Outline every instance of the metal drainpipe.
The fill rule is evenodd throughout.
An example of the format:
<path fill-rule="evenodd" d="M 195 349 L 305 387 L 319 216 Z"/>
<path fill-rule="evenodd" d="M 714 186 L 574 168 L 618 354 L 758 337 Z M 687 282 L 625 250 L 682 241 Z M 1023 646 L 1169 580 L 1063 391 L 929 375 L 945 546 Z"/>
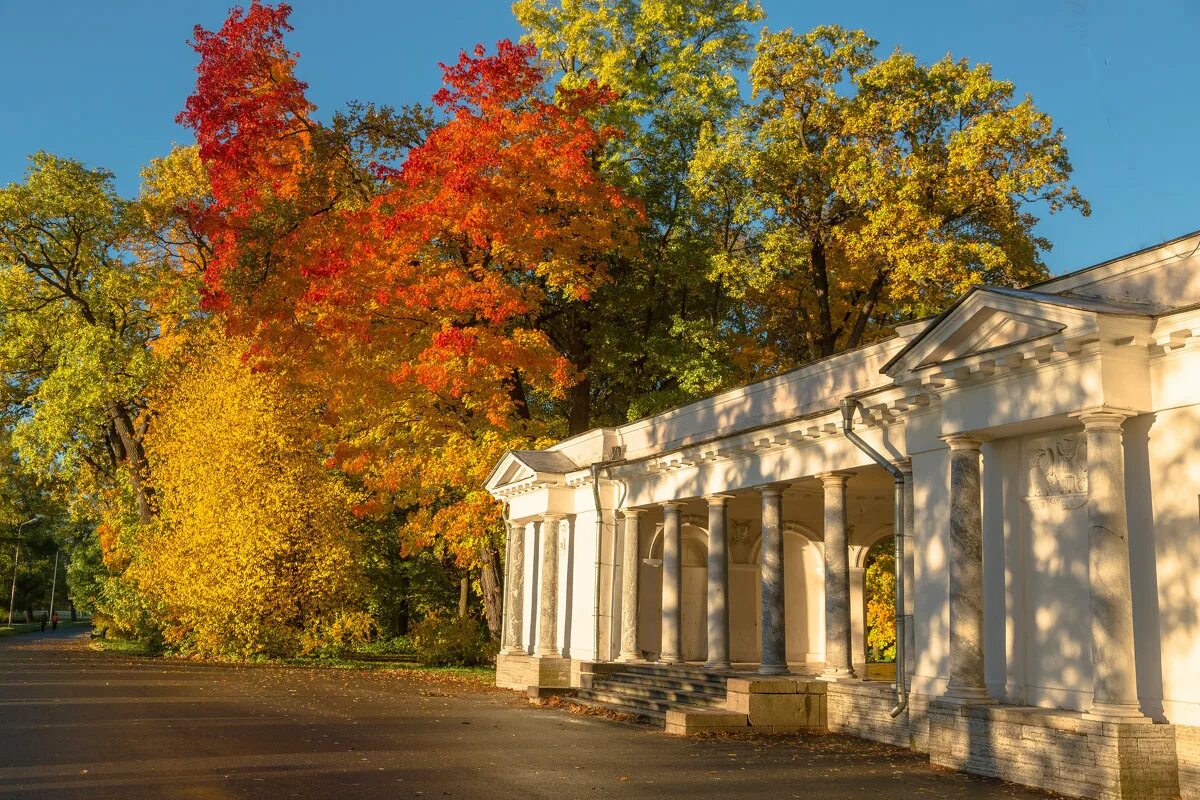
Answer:
<path fill-rule="evenodd" d="M 596 539 L 594 609 L 595 636 L 594 651 L 597 661 L 602 660 L 599 647 L 600 641 L 599 613 L 600 609 L 600 579 L 602 568 L 601 560 L 603 519 L 599 489 L 599 477 L 602 470 L 607 472 L 609 467 L 619 464 L 625 463 L 626 459 L 613 459 L 607 461 L 597 462 L 590 465 L 594 502 L 597 516 Z M 612 627 L 611 612 L 614 587 L 610 578 L 610 634 Z M 613 557 L 615 565 L 616 534 L 615 517 L 616 506 L 614 506 L 614 532 Z"/>
<path fill-rule="evenodd" d="M 844 398 L 841 403 L 844 436 L 894 477 L 894 548 L 896 589 L 895 594 L 896 662 L 896 675 L 895 688 L 897 703 L 889 712 L 891 717 L 896 718 L 905 711 L 908 705 L 905 670 L 904 557 L 904 473 L 873 448 L 853 430 L 854 413 L 862 407 L 859 400 L 852 398 Z"/>

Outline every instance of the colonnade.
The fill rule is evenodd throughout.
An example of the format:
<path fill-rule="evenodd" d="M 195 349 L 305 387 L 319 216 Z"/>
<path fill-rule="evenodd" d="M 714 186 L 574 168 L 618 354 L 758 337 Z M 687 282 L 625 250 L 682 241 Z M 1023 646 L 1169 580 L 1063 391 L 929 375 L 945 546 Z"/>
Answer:
<path fill-rule="evenodd" d="M 1142 719 L 1137 696 L 1122 432 L 1123 421 L 1133 413 L 1101 406 L 1072 415 L 1082 423 L 1087 440 L 1090 607 L 1091 642 L 1094 670 L 1094 701 L 1089 713 L 1099 719 Z M 981 449 L 986 437 L 967 433 L 942 437 L 949 448 L 949 630 L 947 699 L 959 702 L 988 702 L 984 671 L 984 619 Z M 849 563 L 846 515 L 846 489 L 853 472 L 828 472 L 815 476 L 822 483 L 824 507 L 825 610 L 826 662 L 822 677 L 832 680 L 855 678 L 852 662 Z M 765 675 L 787 673 L 781 486 L 761 488 L 761 648 L 759 672 Z M 730 667 L 728 494 L 706 496 L 708 515 L 707 668 L 724 671 Z M 681 599 L 681 501 L 663 502 L 661 662 L 678 664 L 682 659 Z M 645 508 L 624 509 L 619 662 L 638 660 L 639 535 Z M 537 656 L 557 656 L 558 542 L 561 515 L 543 514 Z M 524 522 L 510 525 L 504 653 L 522 652 Z M 913 522 L 912 488 L 909 480 L 903 517 L 906 528 Z M 910 479 L 911 461 L 896 462 Z"/>

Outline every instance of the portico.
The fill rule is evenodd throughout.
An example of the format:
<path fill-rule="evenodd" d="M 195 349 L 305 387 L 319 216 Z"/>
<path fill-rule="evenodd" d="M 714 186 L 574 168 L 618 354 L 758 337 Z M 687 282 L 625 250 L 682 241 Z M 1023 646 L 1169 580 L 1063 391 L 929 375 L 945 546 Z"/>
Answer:
<path fill-rule="evenodd" d="M 1200 443 L 1200 395 L 1193 379 L 1200 365 L 1200 234 L 1023 290 L 977 287 L 936 318 L 900 324 L 891 339 L 643 420 L 581 434 L 546 451 L 512 452 L 497 467 L 487 488 L 508 507 L 507 618 L 497 681 L 520 688 L 551 673 L 573 686 L 617 665 L 687 665 L 714 675 L 784 676 L 827 706 L 829 728 L 927 750 L 935 762 L 1094 797 L 1130 796 L 1112 786 L 1139 786 L 1139 797 L 1168 797 L 1178 788 L 1184 759 L 1166 744 L 1200 726 L 1200 693 L 1184 667 L 1200 657 L 1199 578 L 1176 572 L 1179 561 L 1197 565 L 1195 491 L 1177 476 L 1194 475 Z M 873 545 L 890 548 L 899 521 L 896 578 L 902 585 L 899 685 L 865 682 L 864 558 Z M 1085 758 L 1089 783 L 1066 786 L 1053 764 L 1032 776 L 1028 763 Z M 1000 748 L 979 746 L 980 731 L 1012 730 L 1037 730 Z M 840 405 L 849 398 L 863 449 L 848 436 Z"/>

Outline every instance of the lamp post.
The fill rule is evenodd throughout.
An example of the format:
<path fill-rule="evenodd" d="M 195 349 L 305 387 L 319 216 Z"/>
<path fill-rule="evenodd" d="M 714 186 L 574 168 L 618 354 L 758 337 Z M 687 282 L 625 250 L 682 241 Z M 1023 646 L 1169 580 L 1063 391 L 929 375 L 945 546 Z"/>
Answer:
<path fill-rule="evenodd" d="M 13 615 L 15 603 L 15 593 L 17 578 L 17 574 L 19 559 L 19 542 L 22 531 L 25 526 L 41 520 L 41 515 L 36 515 L 17 526 L 16 542 L 14 552 L 14 563 L 12 585 L 10 596 L 10 603 L 8 615 L 8 625 L 11 627 L 13 623 Z"/>
<path fill-rule="evenodd" d="M 57 576 L 57 570 L 59 561 L 60 551 L 61 548 L 56 548 L 52 584 L 52 588 L 49 607 L 49 614 L 52 620 L 55 613 L 54 604 L 55 606 L 55 599 Z"/>

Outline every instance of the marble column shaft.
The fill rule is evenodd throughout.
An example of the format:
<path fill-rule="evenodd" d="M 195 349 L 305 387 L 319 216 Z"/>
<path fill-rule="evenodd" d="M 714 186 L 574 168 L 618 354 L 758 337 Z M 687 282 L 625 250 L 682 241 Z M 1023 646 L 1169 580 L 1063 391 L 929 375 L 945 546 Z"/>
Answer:
<path fill-rule="evenodd" d="M 950 677 L 946 697 L 970 700 L 988 700 L 984 679 L 983 636 L 983 587 L 982 508 L 980 458 L 981 441 L 967 436 L 943 437 L 950 448 L 950 497 L 951 501 L 949 587 Z"/>
<path fill-rule="evenodd" d="M 714 495 L 707 498 L 708 504 L 707 604 L 707 623 L 708 651 L 706 667 L 715 670 L 729 669 L 730 665 L 729 614 L 728 603 L 729 583 L 727 505 L 728 495 Z"/>
<path fill-rule="evenodd" d="M 523 635 L 524 576 L 524 541 L 525 523 L 510 522 L 508 526 L 509 531 L 507 552 L 506 575 L 506 597 L 507 615 L 505 633 L 504 652 L 508 654 L 524 652 Z"/>
<path fill-rule="evenodd" d="M 761 651 L 759 673 L 764 674 L 779 674 L 787 672 L 784 590 L 784 551 L 782 527 L 782 497 L 780 488 L 768 487 L 761 491 L 762 514 L 760 557 L 761 565 Z"/>
<path fill-rule="evenodd" d="M 1094 690 L 1093 705 L 1088 714 L 1105 718 L 1142 718 L 1137 693 L 1125 483 L 1122 426 L 1128 413 L 1103 408 L 1085 411 L 1078 415 L 1085 428 L 1087 440 L 1090 602 Z"/>
<path fill-rule="evenodd" d="M 638 593 L 640 562 L 640 545 L 639 540 L 641 509 L 626 509 L 624 513 L 624 527 L 622 565 L 621 648 L 618 661 L 632 661 L 641 657 L 638 642 Z"/>
<path fill-rule="evenodd" d="M 560 515 L 545 514 L 542 519 L 542 542 L 541 587 L 539 610 L 539 627 L 537 656 L 561 656 L 557 644 L 558 594 L 559 574 L 559 538 L 562 519 Z"/>
<path fill-rule="evenodd" d="M 668 663 L 677 663 L 682 661 L 681 596 L 682 569 L 681 556 L 682 543 L 681 536 L 681 503 L 663 503 L 664 516 L 662 562 L 662 611 L 660 661 Z"/>
<path fill-rule="evenodd" d="M 903 572 L 905 583 L 904 601 L 905 627 L 905 674 L 911 677 L 915 669 L 915 626 L 912 622 L 915 603 L 915 494 L 911 459 L 906 458 L 895 462 L 898 468 L 903 472 L 905 480 L 903 496 L 904 500 L 903 516 L 904 558 Z"/>
<path fill-rule="evenodd" d="M 818 475 L 824 489 L 825 630 L 825 667 L 822 678 L 855 678 L 851 657 L 850 579 L 846 510 L 846 484 L 852 473 L 835 472 Z"/>

